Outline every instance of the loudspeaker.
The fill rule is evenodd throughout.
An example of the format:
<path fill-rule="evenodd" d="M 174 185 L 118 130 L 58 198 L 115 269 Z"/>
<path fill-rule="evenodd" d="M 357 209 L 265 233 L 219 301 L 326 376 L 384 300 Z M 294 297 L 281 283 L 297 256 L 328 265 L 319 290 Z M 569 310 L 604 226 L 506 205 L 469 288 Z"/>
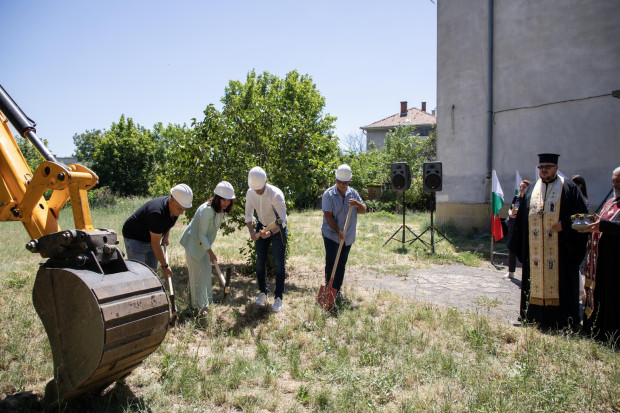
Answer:
<path fill-rule="evenodd" d="M 411 185 L 411 176 L 410 169 L 408 163 L 404 162 L 396 162 L 391 164 L 391 178 L 392 186 L 394 190 L 408 190 Z"/>
<path fill-rule="evenodd" d="M 423 165 L 423 189 L 426 191 L 433 192 L 442 191 L 442 166 L 441 162 L 425 162 Z"/>

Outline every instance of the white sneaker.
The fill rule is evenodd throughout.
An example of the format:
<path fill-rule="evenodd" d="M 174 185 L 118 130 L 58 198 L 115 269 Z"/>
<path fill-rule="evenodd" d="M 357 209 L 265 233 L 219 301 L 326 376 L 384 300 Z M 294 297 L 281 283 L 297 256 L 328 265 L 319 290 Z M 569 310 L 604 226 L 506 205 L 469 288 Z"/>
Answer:
<path fill-rule="evenodd" d="M 255 305 L 260 306 L 264 304 L 266 300 L 267 297 L 265 293 L 261 292 L 258 296 L 254 303 Z"/>
<path fill-rule="evenodd" d="M 282 308 L 283 305 L 282 300 L 281 298 L 276 298 L 272 307 L 272 311 L 277 312 L 279 312 Z"/>
<path fill-rule="evenodd" d="M 506 279 L 510 279 L 514 278 L 514 273 L 512 272 L 507 272 L 504 276 L 503 278 Z"/>

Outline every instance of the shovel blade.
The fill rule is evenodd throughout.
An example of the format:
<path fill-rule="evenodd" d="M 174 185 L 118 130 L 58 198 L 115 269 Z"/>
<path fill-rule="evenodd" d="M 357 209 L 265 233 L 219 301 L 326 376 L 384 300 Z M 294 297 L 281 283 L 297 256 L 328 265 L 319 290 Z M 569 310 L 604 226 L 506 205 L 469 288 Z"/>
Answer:
<path fill-rule="evenodd" d="M 317 303 L 323 308 L 327 310 L 331 309 L 334 304 L 337 292 L 337 290 L 333 288 L 331 284 L 326 286 L 320 286 L 320 287 L 317 299 Z"/>
<path fill-rule="evenodd" d="M 232 273 L 232 271 L 230 267 L 226 269 L 226 275 L 225 279 L 224 292 L 221 301 L 223 303 L 230 292 L 230 285 Z"/>

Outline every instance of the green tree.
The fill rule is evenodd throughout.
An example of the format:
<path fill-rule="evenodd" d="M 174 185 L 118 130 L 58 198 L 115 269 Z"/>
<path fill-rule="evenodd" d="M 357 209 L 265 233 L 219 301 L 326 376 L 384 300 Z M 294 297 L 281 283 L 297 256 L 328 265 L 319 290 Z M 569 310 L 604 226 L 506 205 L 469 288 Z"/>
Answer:
<path fill-rule="evenodd" d="M 361 153 L 354 151 L 348 151 L 342 156 L 342 161 L 350 166 L 353 172 L 353 176 L 351 186 L 357 190 L 363 198 L 367 198 L 367 186 L 385 186 L 389 181 L 389 176 L 390 170 L 388 161 L 385 150 L 381 149 L 376 149 L 374 146 Z"/>
<path fill-rule="evenodd" d="M 19 136 L 15 136 L 15 140 L 32 173 L 37 169 L 40 164 L 44 159 L 31 142 L 27 139 Z M 43 143 L 46 147 L 48 143 L 47 140 L 42 140 Z"/>
<path fill-rule="evenodd" d="M 230 81 L 222 99 L 223 107 L 221 113 L 212 104 L 205 108 L 203 121 L 194 120 L 191 131 L 172 147 L 168 160 L 170 182 L 185 182 L 193 189 L 196 202 L 193 209 L 187 212 L 190 217 L 199 204 L 212 196 L 213 189 L 219 181 L 226 180 L 233 184 L 239 201 L 231 216 L 239 226 L 244 224 L 242 204 L 247 190 L 247 171 L 258 164 L 267 171 L 268 181 L 279 187 L 284 193 L 289 206 L 307 207 L 317 202 L 322 189 L 333 180 L 333 172 L 337 166 L 338 149 L 337 140 L 333 133 L 335 118 L 323 113 L 325 102 L 309 75 L 301 75 L 296 71 L 289 72 L 283 80 L 267 72 L 258 75 L 252 70 L 244 81 Z"/>
<path fill-rule="evenodd" d="M 153 173 L 154 177 L 149 187 L 149 192 L 151 196 L 155 197 L 169 194 L 169 189 L 177 183 L 171 180 L 171 176 L 167 172 L 168 166 L 167 159 L 170 159 L 172 151 L 171 150 L 175 144 L 182 142 L 186 139 L 186 135 L 190 133 L 190 129 L 185 125 L 169 124 L 165 126 L 160 122 L 154 125 L 152 132 L 152 137 L 156 147 L 156 152 L 155 156 L 157 160 Z"/>
<path fill-rule="evenodd" d="M 428 208 L 430 194 L 424 191 L 422 187 L 422 164 L 425 162 L 436 160 L 436 132 L 434 129 L 428 137 L 423 137 L 417 134 L 413 125 L 400 126 L 391 131 L 386 134 L 385 144 L 384 148 L 386 158 L 389 163 L 396 162 L 408 162 L 411 173 L 411 189 L 407 191 L 405 196 L 408 207 L 416 209 L 424 209 Z"/>
<path fill-rule="evenodd" d="M 102 138 L 96 141 L 92 168 L 99 177 L 99 182 L 101 186 L 109 187 L 112 191 L 125 196 L 130 195 L 146 195 L 151 184 L 155 178 L 159 149 L 150 131 L 134 123 L 132 119 L 121 115 L 119 122 L 112 124 L 111 128 L 103 134 Z"/>
<path fill-rule="evenodd" d="M 73 141 L 76 148 L 73 154 L 79 162 L 85 165 L 89 165 L 92 164 L 97 142 L 102 138 L 103 134 L 101 130 L 95 129 L 87 130 L 80 134 L 74 134 Z"/>

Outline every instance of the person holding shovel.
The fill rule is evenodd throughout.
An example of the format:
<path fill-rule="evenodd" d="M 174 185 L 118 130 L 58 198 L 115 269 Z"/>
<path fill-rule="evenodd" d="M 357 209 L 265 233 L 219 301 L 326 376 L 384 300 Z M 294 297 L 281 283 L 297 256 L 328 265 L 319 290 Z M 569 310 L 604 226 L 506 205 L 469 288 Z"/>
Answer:
<path fill-rule="evenodd" d="M 276 276 L 275 297 L 272 311 L 278 312 L 282 309 L 286 275 L 285 268 L 285 256 L 287 233 L 286 227 L 287 223 L 286 205 L 283 192 L 275 186 L 268 184 L 265 171 L 260 167 L 256 166 L 248 172 L 248 184 L 249 188 L 246 195 L 245 214 L 245 220 L 251 239 L 255 241 L 256 255 L 256 273 L 259 290 L 259 294 L 254 304 L 260 306 L 264 306 L 267 299 L 268 290 L 266 282 L 266 267 L 270 243 L 272 247 L 272 252 Z M 258 219 L 255 227 L 253 223 L 255 211 Z"/>
<path fill-rule="evenodd" d="M 336 171 L 336 184 L 325 191 L 322 197 L 323 223 L 321 229 L 326 253 L 325 270 L 326 286 L 329 283 L 340 244 L 343 243 L 337 265 L 332 286 L 337 292 L 336 301 L 342 301 L 340 290 L 343 282 L 346 264 L 351 247 L 355 240 L 356 230 L 357 214 L 365 214 L 366 206 L 357 191 L 350 186 L 352 175 L 351 167 L 343 163 Z M 343 231 L 349 208 L 352 209 L 346 234 Z"/>
<path fill-rule="evenodd" d="M 191 306 L 199 311 L 200 316 L 206 316 L 209 304 L 213 302 L 212 291 L 212 264 L 217 265 L 217 257 L 213 251 L 212 246 L 225 213 L 229 213 L 233 207 L 235 197 L 233 186 L 227 181 L 219 182 L 214 191 L 214 196 L 200 206 L 188 226 L 182 234 L 179 242 L 185 249 L 185 254 L 188 268 L 190 285 Z"/>
<path fill-rule="evenodd" d="M 179 216 L 183 214 L 186 209 L 192 207 L 193 193 L 190 187 L 185 184 L 179 184 L 170 189 L 170 195 L 156 198 L 147 202 L 136 211 L 125 221 L 122 230 L 128 259 L 143 262 L 156 272 L 159 263 L 166 278 L 173 275 L 162 247 L 169 245 L 169 231 L 175 224 Z"/>

